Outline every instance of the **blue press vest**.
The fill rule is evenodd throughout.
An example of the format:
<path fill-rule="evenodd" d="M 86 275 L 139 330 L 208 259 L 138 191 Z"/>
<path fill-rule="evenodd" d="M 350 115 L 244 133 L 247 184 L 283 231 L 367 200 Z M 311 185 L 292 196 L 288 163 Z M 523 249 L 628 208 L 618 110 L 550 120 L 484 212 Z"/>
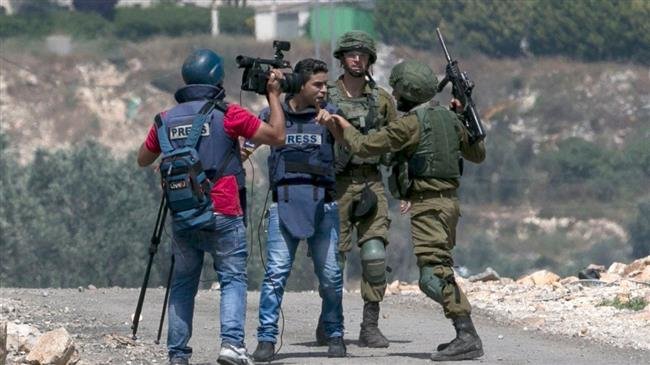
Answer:
<path fill-rule="evenodd" d="M 285 144 L 281 146 L 271 147 L 271 152 L 268 159 L 269 179 L 272 189 L 276 190 L 279 185 L 309 184 L 333 190 L 335 185 L 334 160 L 334 140 L 327 128 L 316 123 L 314 119 L 316 112 L 314 108 L 309 108 L 300 112 L 291 112 L 285 102 L 283 106 L 286 120 L 285 131 Z M 324 109 L 333 114 L 339 110 L 332 105 L 328 103 Z M 267 107 L 261 114 L 262 119 L 268 118 L 269 111 Z"/>
<path fill-rule="evenodd" d="M 277 147 L 272 147 L 268 162 L 270 185 L 277 199 L 279 220 L 286 233 L 298 239 L 305 239 L 311 237 L 315 234 L 324 214 L 324 205 L 327 199 L 327 193 L 331 197 L 335 186 L 333 138 L 326 127 L 317 124 L 314 120 L 316 113 L 315 108 L 309 108 L 300 112 L 292 112 L 284 102 L 284 110 L 286 122 L 286 130 L 285 144 Z M 327 105 L 325 109 L 332 113 L 337 111 L 335 107 Z M 261 115 L 268 117 L 268 109 Z"/>
<path fill-rule="evenodd" d="M 240 158 L 238 142 L 227 135 L 224 129 L 224 113 L 216 107 L 207 119 L 195 148 L 199 155 L 203 169 L 209 179 L 213 179 L 224 160 L 232 153 L 234 154 L 223 171 L 222 176 L 235 175 L 240 188 L 245 187 L 245 173 Z M 191 125 L 194 119 L 208 99 L 216 97 L 221 89 L 211 85 L 188 85 L 176 91 L 175 98 L 180 104 L 165 112 L 160 114 L 161 120 L 166 127 L 169 139 L 174 148 L 183 147 L 188 134 L 191 129 Z"/>

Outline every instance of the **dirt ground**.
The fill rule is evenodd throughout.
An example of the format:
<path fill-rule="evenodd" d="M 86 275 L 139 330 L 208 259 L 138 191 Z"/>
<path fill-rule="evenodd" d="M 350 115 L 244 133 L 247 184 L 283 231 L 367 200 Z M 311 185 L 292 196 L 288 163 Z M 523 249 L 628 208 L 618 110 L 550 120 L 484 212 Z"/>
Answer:
<path fill-rule="evenodd" d="M 139 290 L 118 288 L 102 289 L 21 289 L 1 288 L 0 293 L 1 319 L 35 326 L 42 332 L 64 326 L 72 335 L 77 346 L 81 360 L 78 364 L 166 364 L 165 332 L 160 345 L 154 344 L 164 292 L 162 288 L 148 290 L 137 341 L 131 341 L 130 319 L 136 304 Z M 295 292 L 286 294 L 283 307 L 284 319 L 284 331 L 280 351 L 273 364 L 397 364 L 430 363 L 429 356 L 435 346 L 453 337 L 453 330 L 449 321 L 445 319 L 439 306 L 420 295 L 392 295 L 387 297 L 382 307 L 381 328 L 392 344 L 387 349 L 370 349 L 357 347 L 357 340 L 363 302 L 358 293 L 346 293 L 344 297 L 346 340 L 349 355 L 347 359 L 327 359 L 325 347 L 316 347 L 314 335 L 320 300 L 316 292 Z M 587 339 L 546 334 L 537 330 L 528 330 L 496 320 L 479 309 L 474 315 L 477 328 L 484 342 L 486 356 L 474 362 L 485 364 L 650 364 L 650 351 L 617 348 Z M 196 302 L 193 338 L 190 343 L 194 350 L 192 364 L 215 364 L 219 346 L 218 330 L 219 326 L 218 306 L 219 294 L 217 290 L 199 291 Z M 257 324 L 258 292 L 249 292 L 246 328 L 246 341 L 250 352 L 256 347 L 255 329 Z M 10 353 L 8 364 L 21 364 L 25 354 Z"/>

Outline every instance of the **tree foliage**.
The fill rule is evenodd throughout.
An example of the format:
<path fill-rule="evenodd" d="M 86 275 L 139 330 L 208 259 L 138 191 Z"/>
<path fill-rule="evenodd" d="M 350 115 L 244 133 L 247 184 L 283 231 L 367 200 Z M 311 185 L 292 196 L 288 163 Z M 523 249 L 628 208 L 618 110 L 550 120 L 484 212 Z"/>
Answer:
<path fill-rule="evenodd" d="M 9 254 L 0 263 L 0 280 L 3 286 L 67 287 L 92 284 L 100 286 L 124 285 L 134 287 L 146 264 L 148 241 L 147 232 L 151 232 L 154 222 L 155 201 L 159 193 L 153 173 L 135 168 L 135 159 L 118 160 L 111 157 L 107 149 L 92 142 L 88 142 L 69 151 L 38 151 L 31 165 L 21 167 L 13 162 L 11 154 L 3 152 L 1 157 L 3 173 L 0 188 L 3 192 L 0 222 L 2 226 L 2 251 Z M 152 279 L 152 285 L 159 284 L 166 268 L 165 259 L 158 260 L 159 269 Z"/>
<path fill-rule="evenodd" d="M 376 7 L 377 27 L 384 40 L 392 44 L 404 44 L 417 48 L 429 48 L 438 44 L 434 29 L 439 26 L 451 43 L 458 43 L 461 47 L 480 51 L 490 56 L 516 56 L 529 53 L 543 55 L 560 55 L 588 60 L 629 60 L 642 63 L 649 63 L 650 50 L 646 45 L 650 44 L 650 2 L 642 0 L 577 0 L 573 1 L 555 0 L 503 0 L 499 1 L 467 0 L 452 1 L 440 0 L 420 0 L 400 2 L 400 6 L 395 6 L 392 0 L 379 0 Z"/>
<path fill-rule="evenodd" d="M 630 241 L 632 248 L 632 254 L 634 258 L 644 257 L 650 255 L 650 200 L 638 202 L 636 219 L 628 226 L 630 233 Z"/>
<path fill-rule="evenodd" d="M 115 7 L 119 0 L 104 0 L 100 1 L 94 0 L 73 0 L 73 5 L 74 9 L 83 12 L 93 12 L 98 14 L 104 18 L 112 21 L 115 11 Z"/>

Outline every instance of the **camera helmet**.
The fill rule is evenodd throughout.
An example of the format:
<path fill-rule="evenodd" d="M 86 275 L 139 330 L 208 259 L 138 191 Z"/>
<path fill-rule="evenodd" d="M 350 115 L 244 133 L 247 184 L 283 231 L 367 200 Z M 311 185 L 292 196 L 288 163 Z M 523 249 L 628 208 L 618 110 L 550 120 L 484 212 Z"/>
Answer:
<path fill-rule="evenodd" d="M 207 49 L 199 49 L 192 52 L 185 60 L 182 67 L 182 75 L 183 79 L 186 84 L 202 84 L 217 85 L 222 82 L 224 74 L 222 58 L 218 54 L 211 50 Z"/>
<path fill-rule="evenodd" d="M 335 58 L 341 60 L 344 52 L 356 50 L 368 53 L 370 65 L 376 61 L 377 55 L 375 42 L 370 35 L 365 32 L 357 30 L 353 30 L 345 33 L 338 38 L 333 54 Z"/>
<path fill-rule="evenodd" d="M 437 78 L 429 66 L 425 64 L 415 61 L 404 61 L 393 67 L 389 80 L 390 86 L 399 93 L 401 97 L 409 101 L 420 104 L 428 101 L 435 96 L 438 82 Z"/>

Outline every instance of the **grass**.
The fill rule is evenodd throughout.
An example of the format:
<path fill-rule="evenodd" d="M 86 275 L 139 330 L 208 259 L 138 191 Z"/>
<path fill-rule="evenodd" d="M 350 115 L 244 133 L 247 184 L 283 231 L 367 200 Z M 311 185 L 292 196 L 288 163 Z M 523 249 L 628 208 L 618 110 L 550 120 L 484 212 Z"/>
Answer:
<path fill-rule="evenodd" d="M 605 299 L 600 303 L 596 306 L 611 306 L 617 309 L 622 310 L 627 309 L 635 311 L 639 311 L 644 309 L 648 305 L 647 301 L 643 298 L 639 297 L 631 298 L 628 302 L 623 302 L 617 297 L 612 300 L 610 299 Z"/>

